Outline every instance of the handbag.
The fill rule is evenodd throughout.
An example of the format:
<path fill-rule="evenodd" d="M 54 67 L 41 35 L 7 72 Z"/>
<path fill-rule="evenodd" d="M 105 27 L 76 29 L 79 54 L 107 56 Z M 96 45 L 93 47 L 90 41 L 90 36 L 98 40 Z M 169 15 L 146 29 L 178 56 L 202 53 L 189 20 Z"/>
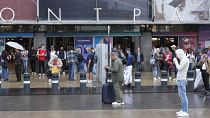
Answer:
<path fill-rule="evenodd" d="M 53 66 L 52 68 L 51 66 L 51 74 L 58 74 L 60 70 L 57 66 Z"/>
<path fill-rule="evenodd" d="M 155 64 L 155 59 L 156 58 L 152 57 L 150 59 L 150 64 L 153 65 Z"/>

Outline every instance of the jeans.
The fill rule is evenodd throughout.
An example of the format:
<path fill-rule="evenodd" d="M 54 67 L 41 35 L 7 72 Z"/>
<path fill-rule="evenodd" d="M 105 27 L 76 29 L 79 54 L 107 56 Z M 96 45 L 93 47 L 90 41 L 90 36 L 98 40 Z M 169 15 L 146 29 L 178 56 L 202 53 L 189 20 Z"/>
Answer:
<path fill-rule="evenodd" d="M 30 59 L 30 63 L 32 72 L 36 72 L 36 60 L 34 59 Z"/>
<path fill-rule="evenodd" d="M 188 99 L 186 93 L 186 80 L 177 80 L 178 90 L 178 94 L 181 100 L 182 110 L 184 112 L 188 112 Z"/>
<path fill-rule="evenodd" d="M 43 61 L 39 60 L 39 71 L 40 75 L 42 72 L 44 75 L 45 71 L 45 61 Z"/>
<path fill-rule="evenodd" d="M 174 67 L 175 79 L 177 75 L 177 69 L 175 64 L 173 64 Z"/>
<path fill-rule="evenodd" d="M 74 80 L 74 72 L 75 66 L 74 68 L 74 63 L 70 63 L 69 66 L 69 80 Z"/>
<path fill-rule="evenodd" d="M 2 67 L 2 79 L 7 80 L 8 80 L 8 75 L 9 75 L 8 71 L 8 67 L 4 68 L 6 67 Z"/>
<path fill-rule="evenodd" d="M 136 67 L 136 71 L 139 72 L 141 71 L 141 62 L 137 62 Z"/>
<path fill-rule="evenodd" d="M 204 85 L 206 91 L 209 91 L 209 74 L 205 71 L 207 70 L 201 70 L 202 74 L 202 77 Z"/>
<path fill-rule="evenodd" d="M 15 70 L 17 81 L 21 81 L 21 64 L 15 64 Z"/>
<path fill-rule="evenodd" d="M 24 73 L 28 73 L 28 60 L 23 60 L 23 67 Z"/>
<path fill-rule="evenodd" d="M 153 77 L 154 77 L 158 78 L 160 74 L 160 66 L 158 66 L 154 65 L 153 68 Z"/>
<path fill-rule="evenodd" d="M 189 67 L 188 70 L 192 70 L 192 63 L 189 63 Z"/>
<path fill-rule="evenodd" d="M 166 63 L 165 65 L 165 69 L 168 73 L 169 71 L 169 73 L 170 78 L 172 74 L 172 68 L 169 66 L 173 66 L 171 65 Z"/>

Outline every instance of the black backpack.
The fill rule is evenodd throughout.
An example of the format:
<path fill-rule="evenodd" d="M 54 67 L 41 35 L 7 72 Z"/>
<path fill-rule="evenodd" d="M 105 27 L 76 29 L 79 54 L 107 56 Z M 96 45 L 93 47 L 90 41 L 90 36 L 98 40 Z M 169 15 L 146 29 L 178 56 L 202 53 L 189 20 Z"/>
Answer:
<path fill-rule="evenodd" d="M 132 54 L 131 59 L 131 63 L 134 67 L 136 63 L 136 60 L 134 56 Z"/>
<path fill-rule="evenodd" d="M 95 52 L 91 55 L 93 55 L 93 63 L 97 63 L 98 61 L 98 57 L 96 53 Z"/>
<path fill-rule="evenodd" d="M 78 54 L 77 56 L 78 60 L 78 62 L 82 62 L 84 59 L 83 55 L 82 54 Z"/>

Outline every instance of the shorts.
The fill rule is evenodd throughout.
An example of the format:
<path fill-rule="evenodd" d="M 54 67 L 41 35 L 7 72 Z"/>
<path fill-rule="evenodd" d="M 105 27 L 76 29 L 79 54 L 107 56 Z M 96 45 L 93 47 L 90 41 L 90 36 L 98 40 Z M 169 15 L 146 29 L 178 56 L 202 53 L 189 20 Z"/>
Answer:
<path fill-rule="evenodd" d="M 94 64 L 90 64 L 90 65 L 87 72 L 93 72 L 93 70 Z"/>

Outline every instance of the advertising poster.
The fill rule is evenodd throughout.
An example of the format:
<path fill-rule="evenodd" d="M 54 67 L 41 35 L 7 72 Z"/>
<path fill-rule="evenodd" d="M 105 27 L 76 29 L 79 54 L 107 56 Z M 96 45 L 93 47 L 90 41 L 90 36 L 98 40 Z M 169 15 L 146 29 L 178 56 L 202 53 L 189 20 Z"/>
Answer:
<path fill-rule="evenodd" d="M 210 47 L 210 26 L 208 25 L 206 26 L 200 26 L 199 29 L 199 43 L 203 45 L 201 46 L 207 48 L 209 45 Z"/>
<path fill-rule="evenodd" d="M 155 7 L 154 5 L 155 13 L 155 20 L 170 21 L 176 21 L 180 22 L 184 21 L 191 22 L 196 22 L 204 20 L 206 20 L 206 21 L 210 19 L 209 17 L 210 1 L 210 0 L 155 0 Z"/>
<path fill-rule="evenodd" d="M 194 49 L 196 46 L 195 45 L 196 41 L 195 43 L 196 39 L 196 37 L 192 36 L 183 36 L 179 37 L 179 42 L 180 40 L 179 45 L 180 43 L 180 48 L 184 50 L 184 51 L 188 51 L 186 50 L 191 47 Z"/>
<path fill-rule="evenodd" d="M 93 47 L 93 38 L 91 37 L 75 37 L 75 46 L 76 48 L 80 48 L 81 50 L 81 52 L 86 60 L 87 56 L 88 52 L 87 52 L 86 48 L 91 47 L 89 48 Z"/>
<path fill-rule="evenodd" d="M 105 36 L 96 36 L 94 37 L 95 41 L 94 46 L 95 48 L 97 44 L 108 44 L 108 38 L 111 42 L 111 46 L 113 42 L 113 37 L 109 36 L 111 37 Z"/>

